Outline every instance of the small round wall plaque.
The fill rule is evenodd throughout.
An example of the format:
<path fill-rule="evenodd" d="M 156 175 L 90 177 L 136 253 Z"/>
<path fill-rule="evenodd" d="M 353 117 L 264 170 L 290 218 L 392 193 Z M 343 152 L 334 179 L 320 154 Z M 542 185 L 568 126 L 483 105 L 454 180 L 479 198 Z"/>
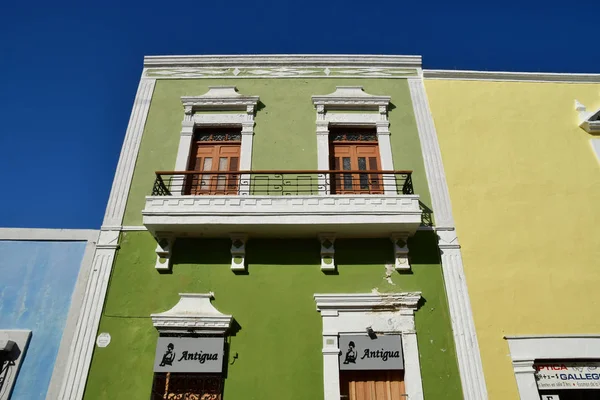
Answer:
<path fill-rule="evenodd" d="M 109 333 L 100 333 L 97 338 L 96 343 L 98 347 L 103 348 L 107 347 L 109 344 L 111 340 L 111 337 Z"/>

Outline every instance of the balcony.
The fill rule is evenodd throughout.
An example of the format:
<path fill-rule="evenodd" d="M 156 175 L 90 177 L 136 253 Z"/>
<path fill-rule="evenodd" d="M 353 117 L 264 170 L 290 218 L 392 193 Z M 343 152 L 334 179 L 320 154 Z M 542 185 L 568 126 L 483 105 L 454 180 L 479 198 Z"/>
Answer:
<path fill-rule="evenodd" d="M 333 232 L 340 237 L 384 237 L 396 232 L 414 233 L 421 222 L 421 211 L 419 207 L 419 196 L 414 194 L 412 182 L 412 171 L 323 171 L 309 170 L 305 171 L 235 171 L 229 172 L 157 171 L 151 197 L 147 196 L 143 216 L 143 224 L 156 236 L 171 234 L 182 236 L 227 237 L 233 232 L 241 232 L 256 237 L 296 237 L 313 236 L 322 232 Z"/>

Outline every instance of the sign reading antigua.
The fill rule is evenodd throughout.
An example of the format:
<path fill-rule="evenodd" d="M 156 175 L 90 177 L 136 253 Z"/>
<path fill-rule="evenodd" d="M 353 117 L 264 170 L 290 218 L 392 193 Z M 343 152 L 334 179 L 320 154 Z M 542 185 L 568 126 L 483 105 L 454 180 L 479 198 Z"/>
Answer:
<path fill-rule="evenodd" d="M 154 372 L 222 372 L 223 363 L 224 337 L 218 337 L 185 338 L 173 337 L 160 337 L 157 344 L 154 367 Z"/>
<path fill-rule="evenodd" d="M 373 339 L 366 335 L 341 335 L 339 341 L 339 346 L 341 351 L 340 358 L 340 370 L 396 370 L 404 368 L 403 362 L 402 343 L 400 335 L 378 335 Z"/>
<path fill-rule="evenodd" d="M 600 389 L 600 362 L 557 362 L 555 363 L 538 363 L 534 364 L 537 383 L 539 389 Z"/>

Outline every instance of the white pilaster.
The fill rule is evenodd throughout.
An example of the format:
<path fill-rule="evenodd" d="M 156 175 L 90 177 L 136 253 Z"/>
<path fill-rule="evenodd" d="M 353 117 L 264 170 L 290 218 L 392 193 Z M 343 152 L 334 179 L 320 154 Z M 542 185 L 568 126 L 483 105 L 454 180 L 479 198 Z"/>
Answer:
<path fill-rule="evenodd" d="M 155 84 L 155 79 L 142 78 L 140 82 L 136 96 L 120 156 L 115 175 L 103 222 L 103 226 L 120 226 L 121 224 L 133 175 L 133 171 L 135 166 L 140 144 L 148 113 Z"/>
<path fill-rule="evenodd" d="M 340 399 L 339 358 L 340 351 L 338 345 L 338 334 L 327 334 L 323 333 L 323 356 L 324 394 L 324 399 Z"/>
<path fill-rule="evenodd" d="M 405 370 L 405 389 L 409 400 L 423 400 L 423 390 L 422 386 L 418 347 L 416 332 L 414 331 L 408 331 L 402 332 L 402 345 L 404 354 Z"/>
<path fill-rule="evenodd" d="M 118 246 L 119 231 L 102 231 L 97 244 L 90 274 L 83 301 L 82 311 L 77 322 L 75 336 L 71 346 L 69 357 L 59 397 L 62 400 L 78 400 L 82 398 L 89 369 L 96 335 L 106 294 L 109 279 L 115 253 Z"/>
<path fill-rule="evenodd" d="M 513 367 L 521 400 L 539 400 L 540 396 L 538 390 L 535 378 L 534 359 L 529 360 L 512 360 Z"/>
<path fill-rule="evenodd" d="M 106 210 L 101 231 L 93 258 L 92 266 L 83 298 L 82 308 L 77 321 L 73 340 L 70 348 L 59 396 L 60 400 L 80 400 L 83 396 L 92 356 L 95 339 L 100 319 L 115 254 L 118 247 L 119 231 L 114 229 L 120 229 L 131 184 L 135 165 L 155 85 L 155 79 L 142 78 L 139 85 L 120 156 Z"/>
<path fill-rule="evenodd" d="M 417 125 L 436 224 L 436 230 L 440 238 L 439 245 L 441 252 L 441 260 L 448 301 L 461 381 L 465 400 L 484 400 L 488 399 L 479 349 L 460 250 L 456 236 L 449 194 L 436 131 L 428 103 L 422 79 L 408 79 L 409 86 Z"/>

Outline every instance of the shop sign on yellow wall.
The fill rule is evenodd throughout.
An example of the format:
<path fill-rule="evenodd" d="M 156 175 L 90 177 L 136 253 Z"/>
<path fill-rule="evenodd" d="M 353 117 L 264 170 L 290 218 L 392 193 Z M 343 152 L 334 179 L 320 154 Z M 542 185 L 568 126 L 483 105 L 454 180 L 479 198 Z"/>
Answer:
<path fill-rule="evenodd" d="M 552 389 L 599 389 L 600 395 L 600 362 L 560 362 L 558 363 L 547 363 L 535 364 L 537 382 L 539 390 Z"/>

